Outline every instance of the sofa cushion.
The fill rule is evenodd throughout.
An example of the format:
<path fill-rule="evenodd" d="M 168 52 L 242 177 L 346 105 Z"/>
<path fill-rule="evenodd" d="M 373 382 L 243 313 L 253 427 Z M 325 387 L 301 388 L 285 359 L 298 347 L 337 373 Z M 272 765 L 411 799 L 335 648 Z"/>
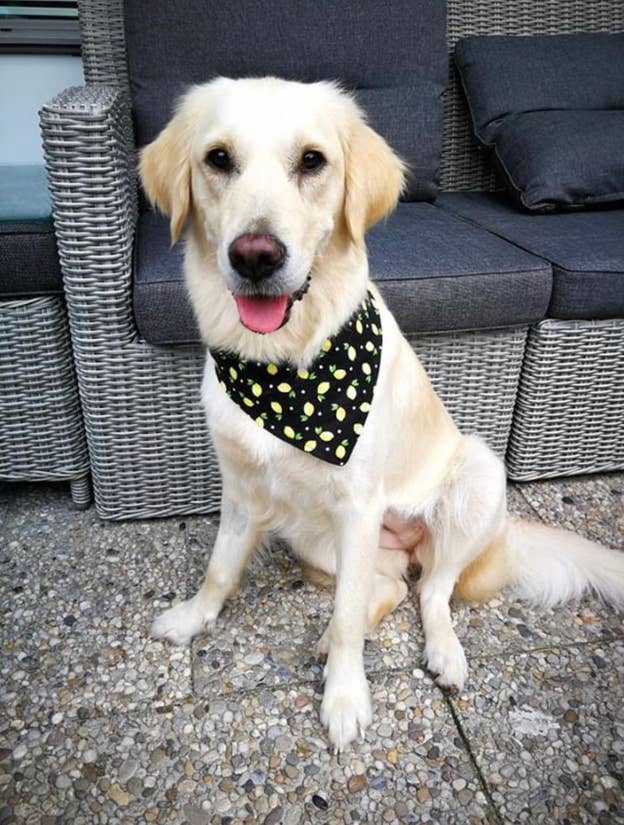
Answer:
<path fill-rule="evenodd" d="M 198 343 L 200 339 L 198 328 L 185 288 L 183 269 L 183 242 L 171 247 L 169 220 L 158 213 L 149 211 L 139 215 L 136 232 L 133 301 L 135 318 L 140 334 L 151 344 Z"/>
<path fill-rule="evenodd" d="M 600 319 L 624 316 L 624 208 L 607 208 L 578 212 L 539 214 L 520 212 L 505 195 L 491 193 L 445 193 L 438 198 L 437 205 L 447 210 L 550 262 L 553 269 L 553 289 L 547 317 L 562 319 Z"/>
<path fill-rule="evenodd" d="M 51 204 L 44 166 L 5 166 L 0 166 L 0 297 L 18 297 L 53 294 L 62 292 L 62 281 L 51 214 Z"/>
<path fill-rule="evenodd" d="M 513 37 L 503 36 L 469 37 L 457 43 L 455 56 L 469 105 L 475 134 L 482 143 L 493 148 L 495 162 L 512 195 L 527 208 L 538 211 L 575 208 L 624 199 L 624 163 L 621 148 L 624 143 L 624 34 L 600 34 Z"/>
<path fill-rule="evenodd" d="M 579 208 L 624 200 L 624 109 L 592 111 L 540 111 L 523 113 L 506 117 L 498 133 L 494 152 L 497 165 L 510 187 L 510 193 L 526 208 L 538 211 L 551 211 L 556 208 Z"/>
<path fill-rule="evenodd" d="M 441 96 L 447 81 L 447 53 L 445 41 L 445 0 L 422 0 L 415 6 L 411 0 L 395 0 L 391 12 L 376 0 L 362 0 L 358 3 L 337 3 L 327 0 L 310 3 L 303 0 L 238 0 L 228 3 L 206 3 L 201 0 L 183 0 L 173 5 L 165 0 L 151 0 L 147 22 L 144 1 L 128 0 L 124 3 L 126 40 L 136 136 L 139 147 L 153 139 L 171 117 L 174 102 L 189 84 L 204 82 L 217 75 L 236 77 L 270 75 L 304 81 L 335 79 L 354 91 L 375 126 L 412 167 L 407 194 L 408 199 L 430 199 L 435 196 L 442 134 L 442 111 Z"/>
<path fill-rule="evenodd" d="M 549 265 L 463 220 L 459 220 L 430 204 L 400 204 L 393 215 L 370 231 L 367 240 L 371 278 L 376 282 L 404 333 L 469 329 L 482 329 L 527 324 L 544 317 L 551 291 L 551 270 Z"/>
<path fill-rule="evenodd" d="M 530 111 L 624 109 L 624 34 L 595 33 L 591 34 L 516 36 L 478 36 L 468 37 L 458 42 L 455 51 L 455 58 L 467 97 L 475 133 L 484 144 L 492 146 L 505 116 Z"/>
<path fill-rule="evenodd" d="M 430 204 L 400 204 L 394 215 L 370 231 L 368 238 L 371 274 L 405 333 L 496 327 L 527 324 L 543 318 L 550 298 L 551 286 L 550 265 L 483 230 Z M 154 344 L 199 342 L 199 335 L 183 282 L 181 245 L 170 248 L 168 222 L 161 216 L 150 212 L 140 216 L 137 245 L 137 258 L 134 291 L 134 308 L 138 328 L 145 339 Z"/>

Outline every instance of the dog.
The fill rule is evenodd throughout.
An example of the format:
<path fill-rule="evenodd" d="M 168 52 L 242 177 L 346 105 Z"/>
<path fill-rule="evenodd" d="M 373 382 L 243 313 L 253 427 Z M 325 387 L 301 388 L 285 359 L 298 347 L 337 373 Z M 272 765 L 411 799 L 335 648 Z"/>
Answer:
<path fill-rule="evenodd" d="M 507 584 L 522 596 L 548 606 L 591 590 L 618 605 L 624 604 L 624 555 L 563 531 L 508 518 L 506 505 L 506 478 L 502 462 L 478 437 L 461 434 L 433 389 L 424 370 L 368 275 L 365 239 L 367 228 L 393 211 L 404 185 L 405 167 L 383 138 L 370 128 L 352 96 L 331 82 L 304 84 L 268 77 L 236 80 L 221 78 L 190 88 L 164 130 L 140 154 L 140 177 L 149 200 L 170 218 L 172 243 L 185 234 L 185 278 L 207 353 L 201 396 L 221 468 L 223 487 L 220 526 L 203 584 L 196 596 L 171 608 L 155 620 L 153 634 L 182 645 L 214 623 L 226 599 L 234 592 L 250 555 L 265 535 L 280 535 L 304 564 L 336 579 L 333 615 L 319 642 L 318 653 L 326 658 L 321 718 L 334 749 L 344 750 L 371 721 L 371 701 L 363 664 L 364 636 L 407 596 L 406 576 L 411 568 L 420 568 L 418 587 L 427 666 L 444 688 L 461 689 L 468 673 L 465 654 L 451 624 L 450 597 L 486 602 Z"/>

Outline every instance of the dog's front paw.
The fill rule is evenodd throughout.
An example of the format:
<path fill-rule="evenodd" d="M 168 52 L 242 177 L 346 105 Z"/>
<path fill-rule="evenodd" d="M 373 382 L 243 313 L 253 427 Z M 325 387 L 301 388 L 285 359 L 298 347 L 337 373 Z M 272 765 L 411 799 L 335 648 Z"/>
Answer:
<path fill-rule="evenodd" d="M 342 678 L 334 679 L 328 676 L 321 706 L 321 721 L 328 730 L 329 739 L 337 752 L 343 751 L 359 734 L 364 738 L 364 730 L 370 723 L 372 719 L 372 710 L 369 689 L 364 673 L 360 675 L 346 675 Z"/>
<path fill-rule="evenodd" d="M 466 656 L 460 643 L 454 633 L 445 638 L 426 642 L 425 651 L 425 661 L 429 671 L 437 677 L 436 681 L 440 686 L 450 690 L 461 690 L 466 680 L 468 669 Z"/>
<path fill-rule="evenodd" d="M 152 624 L 151 635 L 157 638 L 165 638 L 177 645 L 188 645 L 193 637 L 205 629 L 206 625 L 214 621 L 216 617 L 207 614 L 194 597 L 174 606 L 158 616 Z"/>

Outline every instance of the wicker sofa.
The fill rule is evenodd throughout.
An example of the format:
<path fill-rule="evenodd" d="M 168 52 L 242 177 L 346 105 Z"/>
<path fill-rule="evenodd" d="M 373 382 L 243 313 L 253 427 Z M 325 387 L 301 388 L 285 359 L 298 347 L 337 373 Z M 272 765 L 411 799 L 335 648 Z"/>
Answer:
<path fill-rule="evenodd" d="M 127 58 L 151 39 L 167 55 L 167 31 L 175 25 L 165 3 L 156 3 L 137 34 L 137 2 L 117 0 L 81 0 L 80 5 L 86 87 L 68 89 L 44 107 L 40 116 L 89 450 L 97 510 L 103 518 L 131 518 L 212 511 L 219 507 L 219 473 L 197 400 L 203 357 L 181 281 L 180 251 L 167 248 L 165 224 L 139 202 L 136 178 L 135 133 L 145 134 L 146 125 L 137 121 L 137 78 L 129 78 Z M 372 272 L 428 370 L 435 385 L 462 428 L 481 433 L 507 460 L 511 477 L 520 479 L 624 467 L 624 439 L 622 435 L 624 319 L 548 319 L 553 283 L 553 264 L 476 225 L 461 210 L 452 193 L 494 191 L 498 185 L 486 157 L 475 145 L 451 60 L 448 87 L 444 95 L 440 204 L 406 203 L 386 226 L 373 231 L 370 238 Z M 450 55 L 458 37 L 473 33 L 518 34 L 624 30 L 624 6 L 604 0 L 569 3 L 564 0 L 449 0 L 446 11 L 446 37 Z M 441 33 L 416 26 L 417 48 Z M 398 244 L 387 244 L 386 232 L 397 232 L 401 258 L 389 254 Z M 421 5 L 438 15 L 443 2 L 431 0 Z M 177 15 L 194 4 L 190 1 L 175 6 Z M 438 251 L 428 260 L 425 252 L 433 247 Z M 435 317 L 447 319 L 436 328 Z M 437 47 L 446 55 L 444 40 Z"/>
<path fill-rule="evenodd" d="M 43 166 L 4 166 L 0 172 L 0 479 L 11 481 L 69 481 L 73 502 L 82 509 L 90 504 L 89 464 L 60 271 L 51 217 L 51 209 Z"/>

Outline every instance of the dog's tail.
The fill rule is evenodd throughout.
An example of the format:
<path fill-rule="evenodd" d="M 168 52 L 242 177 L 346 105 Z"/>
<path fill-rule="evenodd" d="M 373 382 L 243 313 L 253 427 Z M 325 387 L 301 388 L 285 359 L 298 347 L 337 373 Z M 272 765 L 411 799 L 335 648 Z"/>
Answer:
<path fill-rule="evenodd" d="M 617 607 L 624 607 L 624 553 L 594 543 L 571 532 L 528 521 L 509 519 L 505 547 L 505 552 L 512 590 L 522 598 L 547 606 L 578 598 L 589 590 L 605 601 Z"/>

